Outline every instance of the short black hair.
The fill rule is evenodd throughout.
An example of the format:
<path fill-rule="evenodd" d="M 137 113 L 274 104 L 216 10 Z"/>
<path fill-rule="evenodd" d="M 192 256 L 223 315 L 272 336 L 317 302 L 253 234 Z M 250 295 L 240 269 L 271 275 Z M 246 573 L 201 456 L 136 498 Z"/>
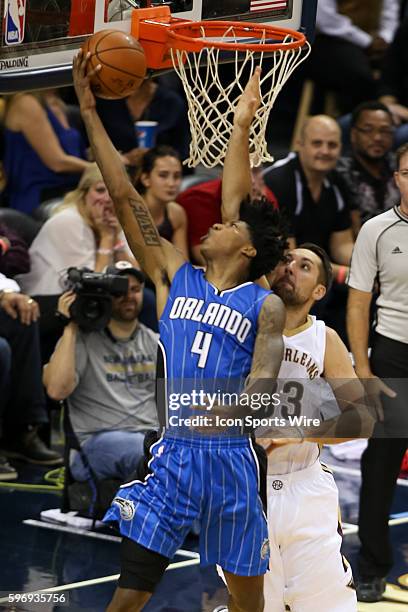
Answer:
<path fill-rule="evenodd" d="M 171 146 L 165 145 L 159 145 L 150 149 L 143 155 L 140 166 L 138 170 L 135 182 L 135 186 L 138 192 L 143 195 L 146 191 L 146 188 L 141 181 L 142 174 L 150 174 L 154 167 L 157 159 L 164 157 L 173 157 L 177 159 L 181 162 L 181 158 L 179 152 Z"/>
<path fill-rule="evenodd" d="M 333 272 L 332 267 L 329 256 L 324 249 L 317 245 L 313 243 L 303 243 L 296 248 L 299 248 L 309 250 L 318 256 L 320 260 L 320 272 L 318 280 L 322 284 L 326 287 L 327 292 L 329 291 L 332 285 L 333 279 Z"/>
<path fill-rule="evenodd" d="M 393 118 L 392 114 L 388 108 L 384 104 L 377 101 L 368 101 L 360 104 L 353 110 L 351 117 L 351 127 L 355 127 L 360 118 L 361 114 L 365 111 L 382 111 L 386 113 L 389 117 L 393 125 Z"/>
<path fill-rule="evenodd" d="M 404 157 L 408 152 L 408 143 L 405 143 L 399 147 L 396 152 L 396 161 L 397 163 L 396 167 L 398 171 L 399 170 L 402 157 Z"/>
<path fill-rule="evenodd" d="M 244 221 L 248 227 L 252 243 L 258 254 L 251 259 L 249 275 L 249 280 L 254 281 L 274 269 L 282 258 L 287 247 L 287 223 L 278 210 L 274 209 L 270 201 L 263 197 L 259 199 L 251 200 L 249 197 L 241 202 L 240 211 L 240 220 Z"/>

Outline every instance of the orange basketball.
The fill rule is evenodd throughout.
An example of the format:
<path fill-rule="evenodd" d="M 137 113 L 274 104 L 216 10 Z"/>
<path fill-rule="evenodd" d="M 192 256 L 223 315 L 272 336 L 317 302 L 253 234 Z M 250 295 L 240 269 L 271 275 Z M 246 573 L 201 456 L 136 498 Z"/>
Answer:
<path fill-rule="evenodd" d="M 140 86 L 146 75 L 146 61 L 144 51 L 137 39 L 126 33 L 115 30 L 102 30 L 89 38 L 82 47 L 84 54 L 91 53 L 88 66 L 94 70 L 99 63 L 101 68 L 91 79 L 92 89 L 96 96 L 107 99 L 120 99 L 128 96 Z"/>

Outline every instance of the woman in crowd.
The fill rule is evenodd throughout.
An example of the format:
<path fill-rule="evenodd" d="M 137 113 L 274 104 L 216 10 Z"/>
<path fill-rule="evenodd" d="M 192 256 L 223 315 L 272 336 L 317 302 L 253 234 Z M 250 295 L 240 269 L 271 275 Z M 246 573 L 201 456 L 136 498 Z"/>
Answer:
<path fill-rule="evenodd" d="M 76 185 L 80 174 L 89 166 L 89 162 L 85 161 L 85 146 L 79 131 L 70 126 L 64 102 L 54 90 L 47 90 L 42 92 L 34 93 L 25 92 L 14 95 L 7 100 L 4 119 L 4 157 L 3 161 L 6 180 L 5 199 L 9 206 L 23 212 L 30 213 L 45 199 L 61 196 Z"/>
<path fill-rule="evenodd" d="M 66 195 L 62 203 L 45 223 L 36 237 L 29 250 L 31 259 L 31 271 L 19 277 L 19 281 L 23 289 L 31 295 L 35 295 L 41 310 L 40 330 L 42 338 L 43 357 L 48 357 L 61 330 L 54 314 L 59 296 L 65 289 L 66 270 L 70 267 L 86 267 L 99 273 L 108 265 L 120 260 L 127 260 L 138 267 L 137 263 L 130 251 L 113 210 L 113 205 L 99 170 L 95 164 L 91 164 L 83 174 L 76 189 Z"/>
<path fill-rule="evenodd" d="M 171 242 L 188 258 L 187 229 L 187 217 L 184 210 L 175 200 L 180 188 L 182 177 L 182 167 L 178 153 L 172 147 L 161 145 L 147 151 L 143 157 L 136 188 L 142 195 L 148 206 L 154 221 L 161 236 Z"/>
<path fill-rule="evenodd" d="M 99 170 L 95 164 L 91 164 L 89 168 L 84 172 L 76 189 L 66 195 L 61 205 L 57 207 L 51 218 L 46 221 L 30 247 L 31 272 L 20 277 L 21 286 L 32 295 L 60 295 L 64 289 L 65 272 L 70 267 L 86 267 L 99 273 L 107 266 L 119 260 L 129 260 L 135 265 L 135 261 L 128 247 L 114 212 L 112 202 Z"/>

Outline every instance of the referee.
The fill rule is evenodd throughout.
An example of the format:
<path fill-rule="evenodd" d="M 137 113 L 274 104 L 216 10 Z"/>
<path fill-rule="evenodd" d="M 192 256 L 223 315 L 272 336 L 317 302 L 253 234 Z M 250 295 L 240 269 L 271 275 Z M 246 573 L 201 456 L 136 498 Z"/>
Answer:
<path fill-rule="evenodd" d="M 367 221 L 362 227 L 354 247 L 348 284 L 350 288 L 347 313 L 347 326 L 350 344 L 355 360 L 356 374 L 364 380 L 376 401 L 381 396 L 385 420 L 377 425 L 374 435 L 362 457 L 362 483 L 360 495 L 359 536 L 361 543 L 359 558 L 359 568 L 360 580 L 357 588 L 358 600 L 368 602 L 380 601 L 385 588 L 386 582 L 385 578 L 392 567 L 393 559 L 388 526 L 388 520 L 395 487 L 408 440 L 408 254 L 408 144 L 404 144 L 397 152 L 397 170 L 394 177 L 401 194 L 401 204 Z M 375 280 L 378 284 L 377 316 L 370 360 L 368 354 L 370 308 Z"/>

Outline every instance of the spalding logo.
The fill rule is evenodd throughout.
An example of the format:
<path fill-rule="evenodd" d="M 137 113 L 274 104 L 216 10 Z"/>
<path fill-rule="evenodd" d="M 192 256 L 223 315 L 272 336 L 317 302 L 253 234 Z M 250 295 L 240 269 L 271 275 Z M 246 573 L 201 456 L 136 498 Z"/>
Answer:
<path fill-rule="evenodd" d="M 120 511 L 121 518 L 126 521 L 130 520 L 134 517 L 135 509 L 133 501 L 130 501 L 119 497 L 115 497 L 112 503 L 117 505 L 119 507 Z"/>

